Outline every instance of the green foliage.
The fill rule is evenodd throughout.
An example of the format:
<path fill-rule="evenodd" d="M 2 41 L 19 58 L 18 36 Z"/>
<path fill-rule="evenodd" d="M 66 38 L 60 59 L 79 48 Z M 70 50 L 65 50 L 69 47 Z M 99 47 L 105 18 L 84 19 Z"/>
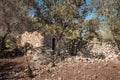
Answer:
<path fill-rule="evenodd" d="M 107 42 L 108 41 L 112 41 L 113 39 L 113 35 L 109 32 L 102 32 L 101 34 L 103 41 Z"/>
<path fill-rule="evenodd" d="M 74 30 L 67 28 L 66 27 L 64 34 L 67 39 L 72 39 L 70 40 L 80 37 L 80 31 L 78 30 Z"/>
<path fill-rule="evenodd" d="M 5 46 L 7 49 L 11 49 L 16 48 L 16 44 L 17 46 L 16 41 L 16 40 L 13 36 L 9 35 L 8 35 L 5 40 Z"/>
<path fill-rule="evenodd" d="M 116 38 L 120 39 L 119 36 L 120 36 L 119 32 L 120 34 L 120 26 L 119 28 L 120 24 L 119 25 L 120 21 L 120 8 L 119 10 L 120 4 L 120 0 L 100 0 L 102 1 L 96 0 L 92 0 L 93 5 L 95 6 L 97 10 L 95 14 L 97 15 L 95 16 L 97 16 L 101 15 L 105 17 L 104 22 L 105 25 L 108 25 L 106 26 L 102 26 L 104 27 L 105 30 L 105 28 L 109 30 L 109 32 L 107 31 L 109 33 L 111 33 L 114 38 Z M 110 36 L 108 33 L 109 37 L 110 37 Z"/>
<path fill-rule="evenodd" d="M 120 39 L 120 17 L 119 9 L 120 5 L 120 0 L 115 0 L 117 1 L 111 0 L 100 0 L 102 1 L 96 0 L 91 0 L 92 2 L 93 3 L 89 7 L 82 10 L 78 9 L 85 3 L 86 0 L 41 0 L 44 1 L 40 4 L 36 3 L 36 1 L 34 0 L 1 0 L 0 3 L 0 17 L 0 25 L 4 26 L 7 29 L 9 29 L 9 32 L 13 34 L 18 34 L 24 32 L 25 30 L 32 31 L 40 31 L 43 33 L 41 34 L 47 35 L 58 36 L 56 37 L 61 38 L 61 36 L 65 36 L 66 38 L 71 40 L 79 37 L 83 37 L 86 40 L 92 40 L 97 41 L 97 38 L 99 41 L 102 37 L 104 39 L 102 40 L 113 39 L 113 37 L 116 37 L 118 39 Z M 87 21 L 85 18 L 84 14 L 88 12 L 85 11 L 89 10 L 92 11 L 94 7 L 95 9 L 95 15 L 93 19 Z M 35 11 L 34 16 L 28 16 L 28 12 L 32 6 L 32 9 L 33 7 Z M 105 17 L 104 21 L 100 21 L 98 17 L 100 15 Z M 81 35 L 83 32 L 83 30 L 86 30 L 85 35 L 81 36 Z M 104 33 L 100 32 L 103 29 L 108 29 L 108 31 L 104 30 L 102 31 L 106 31 Z M 104 22 L 105 26 L 103 24 Z"/>
<path fill-rule="evenodd" d="M 82 22 L 78 21 L 78 23 L 76 24 L 73 23 L 74 19 L 78 20 L 79 18 L 81 21 L 82 17 L 81 19 L 79 15 L 78 8 L 84 4 L 85 2 L 85 0 L 67 0 L 59 1 L 61 0 L 57 1 L 43 0 L 43 2 L 39 7 L 38 4 L 35 2 L 31 3 L 31 7 L 32 5 L 36 11 L 35 15 L 32 20 L 33 22 L 32 24 L 33 28 L 39 29 L 43 34 L 48 35 L 54 35 L 58 37 L 63 36 L 65 35 L 67 38 L 71 38 L 71 39 L 76 37 L 76 31 L 73 30 L 76 30 L 75 26 L 78 25 L 80 27 L 81 27 Z M 79 27 L 79 31 L 80 29 Z M 79 17 L 76 17 L 77 16 Z M 68 30 L 69 29 L 71 30 Z"/>

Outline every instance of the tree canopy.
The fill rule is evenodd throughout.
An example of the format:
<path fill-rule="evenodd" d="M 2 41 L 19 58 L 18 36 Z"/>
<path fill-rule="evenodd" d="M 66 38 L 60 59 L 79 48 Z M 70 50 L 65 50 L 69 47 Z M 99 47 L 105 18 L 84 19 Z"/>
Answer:
<path fill-rule="evenodd" d="M 120 39 L 120 27 L 119 29 L 120 23 L 120 0 L 100 0 L 102 1 L 96 0 L 91 0 L 89 6 L 87 3 L 86 5 L 86 0 L 1 0 L 0 3 L 0 9 L 1 7 L 0 14 L 0 28 L 4 30 L 5 30 L 4 36 L 6 33 L 12 33 L 16 34 L 17 33 L 21 33 L 26 30 L 31 31 L 37 30 L 38 31 L 42 32 L 43 35 L 50 35 L 55 36 L 59 39 L 63 36 L 67 37 L 66 38 L 71 40 L 79 37 L 80 39 L 81 37 L 87 40 L 95 37 L 100 39 L 102 38 L 106 38 L 107 34 L 106 35 L 101 32 L 107 32 L 107 31 L 113 35 L 112 37 L 116 37 L 118 39 Z M 92 19 L 88 20 L 86 20 L 86 15 L 87 17 L 90 12 L 93 12 L 94 15 Z M 113 39 L 115 39 L 114 38 L 110 38 Z M 103 37 L 100 36 L 102 35 Z"/>
<path fill-rule="evenodd" d="M 102 1 L 96 0 L 92 0 L 92 2 L 95 8 L 96 8 L 96 13 L 94 14 L 98 17 L 100 15 L 104 17 L 103 24 L 107 25 L 108 26 L 104 26 L 104 28 L 109 29 L 109 30 L 115 38 L 115 36 L 120 39 L 120 27 L 118 26 L 120 26 L 119 22 L 120 24 L 120 0 L 100 0 Z"/>
<path fill-rule="evenodd" d="M 48 34 L 56 36 L 61 36 L 65 35 L 66 37 L 70 39 L 71 38 L 75 38 L 75 36 L 78 37 L 78 35 L 74 35 L 74 33 L 77 34 L 79 29 L 79 33 L 80 31 L 83 26 L 83 24 L 85 16 L 84 17 L 79 14 L 79 7 L 84 5 L 85 4 L 85 0 L 43 0 L 39 1 L 41 0 L 37 0 L 31 4 L 32 8 L 34 8 L 35 12 L 34 15 L 35 16 L 31 18 L 35 21 L 32 21 L 36 24 L 34 26 L 40 27 L 39 28 L 43 33 L 44 34 L 48 35 Z M 39 4 L 40 3 L 42 4 Z M 71 36 L 73 37 L 70 37 Z"/>

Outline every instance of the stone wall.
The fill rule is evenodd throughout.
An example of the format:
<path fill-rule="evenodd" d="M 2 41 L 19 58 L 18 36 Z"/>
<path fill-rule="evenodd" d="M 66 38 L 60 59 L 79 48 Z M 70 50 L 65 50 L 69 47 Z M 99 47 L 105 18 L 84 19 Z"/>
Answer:
<path fill-rule="evenodd" d="M 85 44 L 87 45 L 80 50 L 83 50 L 83 53 L 79 52 L 81 53 L 78 53 L 86 56 L 86 54 L 89 58 L 91 56 L 95 58 L 106 59 L 110 59 L 117 58 L 118 54 L 120 54 L 119 49 L 118 51 L 117 45 L 113 44 L 104 43 L 100 44 L 102 43 L 87 43 L 89 44 Z"/>
<path fill-rule="evenodd" d="M 27 31 L 21 35 L 17 37 L 19 41 L 18 45 L 19 44 L 21 46 L 23 46 L 27 43 L 31 44 L 33 47 L 34 48 L 39 47 L 43 45 L 43 41 L 44 37 L 38 32 L 37 31 L 33 32 L 27 32 Z"/>
<path fill-rule="evenodd" d="M 53 45 L 52 46 L 53 42 L 53 38 L 56 38 L 52 36 L 44 36 L 44 42 L 43 40 L 44 45 L 52 49 Z M 55 41 L 55 43 L 56 43 L 56 42 Z"/>

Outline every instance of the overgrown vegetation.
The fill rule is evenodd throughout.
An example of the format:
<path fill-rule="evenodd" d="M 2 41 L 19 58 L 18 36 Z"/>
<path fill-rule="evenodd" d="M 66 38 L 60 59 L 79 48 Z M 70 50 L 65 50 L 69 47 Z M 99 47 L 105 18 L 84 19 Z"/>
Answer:
<path fill-rule="evenodd" d="M 66 57 L 71 56 L 75 56 L 77 55 L 88 58 L 106 59 L 106 57 L 110 54 L 108 53 L 116 54 L 119 59 L 120 55 L 119 53 L 120 51 L 120 0 L 91 0 L 88 3 L 89 0 L 0 0 L 0 59 L 12 59 L 16 57 L 23 56 L 25 56 L 25 61 L 26 61 L 25 65 L 27 65 L 26 69 L 25 70 L 26 76 L 30 77 L 34 77 L 32 69 L 30 64 L 29 63 L 29 59 L 27 59 L 27 55 L 28 51 L 32 55 L 33 52 L 35 60 L 37 63 L 36 59 L 39 59 L 39 64 L 47 64 L 52 63 L 51 66 L 55 67 L 58 62 L 65 59 Z M 1 60 L 0 72 L 0 79 L 5 79 L 3 77 L 4 76 L 6 80 L 8 75 L 12 73 L 7 73 L 7 69 L 11 72 L 16 64 L 21 64 L 19 63 L 12 63 L 12 61 L 7 63 L 6 64 L 6 60 L 4 64 Z M 52 51 L 51 49 L 49 50 L 48 46 L 42 45 L 42 40 L 44 36 L 48 36 L 52 38 Z M 37 48 L 31 44 L 29 44 L 33 42 L 37 43 Z M 25 36 L 22 40 L 21 35 L 25 32 L 26 32 Z M 19 73 L 22 69 L 23 73 L 25 68 L 21 67 L 20 71 L 18 66 Z M 20 44 L 20 40 L 24 41 L 22 47 Z M 93 47 L 95 49 L 99 49 L 101 50 L 92 51 Z M 108 57 L 109 60 L 113 55 L 114 58 L 114 54 Z M 114 50 L 114 46 L 116 49 L 116 45 L 119 50 L 115 49 Z M 30 38 L 31 39 L 23 40 L 26 38 Z M 92 16 L 90 19 L 86 17 Z M 28 35 L 31 33 L 32 37 Z M 112 46 L 108 44 L 111 42 Z M 37 38 L 33 40 L 31 40 L 33 38 Z M 41 41 L 37 41 L 40 39 L 41 37 Z M 101 51 L 104 50 L 105 52 Z M 85 60 L 88 61 L 88 59 Z M 39 45 L 41 44 L 42 46 Z M 107 49 L 102 49 L 105 48 Z"/>
<path fill-rule="evenodd" d="M 59 55 L 61 48 L 60 43 L 63 39 L 63 37 L 65 38 L 67 46 L 68 46 L 69 53 L 72 55 L 76 55 L 78 50 L 77 48 L 83 47 L 81 46 L 82 42 L 86 41 L 91 42 L 89 41 L 98 42 L 106 42 L 111 41 L 118 45 L 119 50 L 120 48 L 120 44 L 119 46 L 120 38 L 120 17 L 120 0 L 115 0 L 117 1 L 111 0 L 100 0 L 102 1 L 96 0 L 91 0 L 91 3 L 89 4 L 86 3 L 86 0 L 1 0 L 0 3 L 0 32 L 1 30 L 0 37 L 0 51 L 4 51 L 7 47 L 12 48 L 9 46 L 17 45 L 15 40 L 16 36 L 24 32 L 25 31 L 31 31 L 29 32 L 37 31 L 41 32 L 43 36 L 50 35 L 50 36 L 54 36 L 57 42 L 56 43 L 55 53 Z M 92 19 L 86 21 L 86 17 L 90 12 L 94 12 L 94 15 Z"/>

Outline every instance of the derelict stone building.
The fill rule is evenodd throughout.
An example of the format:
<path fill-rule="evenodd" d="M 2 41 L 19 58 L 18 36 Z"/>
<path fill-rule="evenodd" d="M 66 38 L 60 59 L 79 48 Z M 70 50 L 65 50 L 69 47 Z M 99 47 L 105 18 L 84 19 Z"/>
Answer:
<path fill-rule="evenodd" d="M 61 40 L 59 40 L 54 36 L 44 36 L 43 45 L 48 47 L 52 49 L 53 50 L 64 49 L 66 45 L 66 40 L 63 36 Z"/>

